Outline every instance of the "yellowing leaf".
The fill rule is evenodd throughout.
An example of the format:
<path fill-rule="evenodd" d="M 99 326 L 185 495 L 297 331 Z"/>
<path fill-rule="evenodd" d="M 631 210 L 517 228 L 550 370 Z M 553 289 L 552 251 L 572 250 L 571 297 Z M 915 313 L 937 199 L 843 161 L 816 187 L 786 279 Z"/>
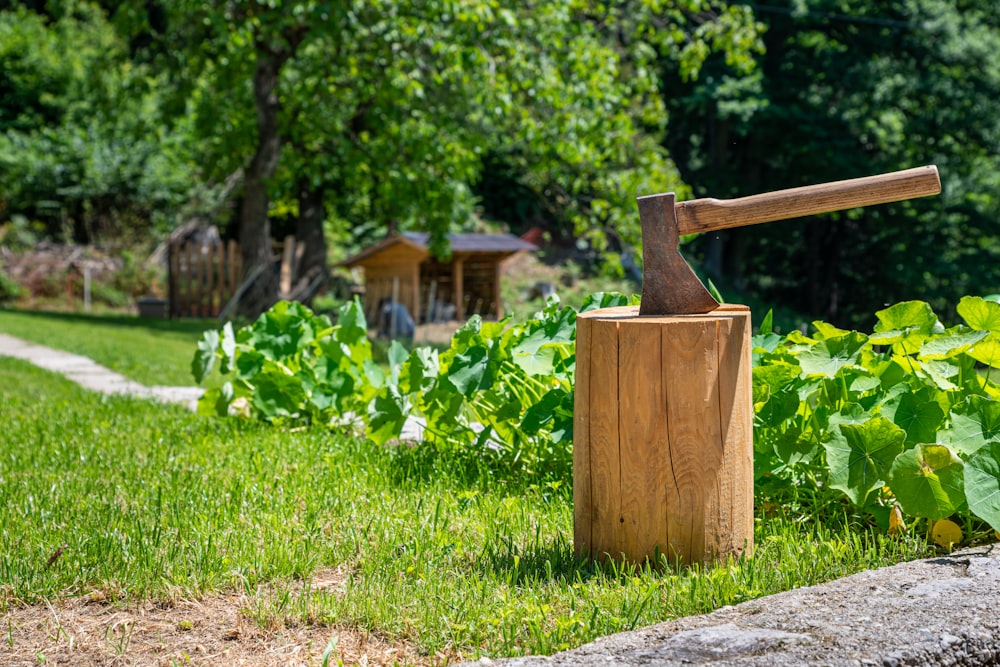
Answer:
<path fill-rule="evenodd" d="M 972 347 L 967 353 L 976 360 L 984 364 L 995 368 L 1000 367 L 1000 341 L 992 339 L 986 339 Z"/>
<path fill-rule="evenodd" d="M 934 522 L 931 532 L 931 536 L 934 542 L 943 547 L 948 549 L 952 549 L 954 545 L 961 542 L 963 535 L 961 528 L 955 523 L 947 519 L 942 519 Z"/>
<path fill-rule="evenodd" d="M 892 508 L 889 517 L 889 535 L 905 534 L 906 529 L 901 510 L 899 505 L 895 504 Z"/>

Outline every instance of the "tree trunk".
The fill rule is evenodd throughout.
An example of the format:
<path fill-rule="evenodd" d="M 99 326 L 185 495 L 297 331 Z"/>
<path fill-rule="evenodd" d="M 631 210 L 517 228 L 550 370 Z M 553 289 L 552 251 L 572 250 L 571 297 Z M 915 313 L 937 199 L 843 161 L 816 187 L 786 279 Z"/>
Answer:
<path fill-rule="evenodd" d="M 258 137 L 257 150 L 245 174 L 244 195 L 240 223 L 240 241 L 245 269 L 248 274 L 261 265 L 273 263 L 270 224 L 268 216 L 269 200 L 266 188 L 267 181 L 275 173 L 280 155 L 281 141 L 279 131 L 279 117 L 280 105 L 277 94 L 278 79 L 281 67 L 287 57 L 270 51 L 262 44 L 258 44 L 256 52 L 257 59 L 253 82 L 253 91 L 257 117 Z M 278 278 L 276 271 L 268 269 L 263 272 L 240 304 L 239 313 L 252 318 L 271 306 L 277 300 Z"/>
<path fill-rule="evenodd" d="M 314 277 L 321 275 L 325 277 L 328 273 L 327 266 L 327 248 L 324 231 L 325 212 L 324 201 L 325 190 L 323 186 L 313 186 L 308 179 L 301 179 L 299 189 L 299 213 L 295 235 L 298 242 L 304 243 L 304 252 L 299 265 L 298 275 Z"/>

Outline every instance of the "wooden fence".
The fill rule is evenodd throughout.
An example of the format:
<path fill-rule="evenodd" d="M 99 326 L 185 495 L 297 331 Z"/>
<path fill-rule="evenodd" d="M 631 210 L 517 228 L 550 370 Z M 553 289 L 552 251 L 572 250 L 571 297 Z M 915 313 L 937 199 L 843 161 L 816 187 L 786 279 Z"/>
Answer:
<path fill-rule="evenodd" d="M 169 289 L 170 317 L 216 317 L 239 287 L 243 278 L 242 261 L 239 246 L 234 240 L 213 245 L 190 241 L 171 243 L 169 247 Z"/>

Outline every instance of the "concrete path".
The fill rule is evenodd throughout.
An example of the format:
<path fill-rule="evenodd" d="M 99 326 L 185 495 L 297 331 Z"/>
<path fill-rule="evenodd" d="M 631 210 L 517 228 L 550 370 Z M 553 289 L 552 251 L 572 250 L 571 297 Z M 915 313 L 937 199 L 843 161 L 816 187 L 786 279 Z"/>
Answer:
<path fill-rule="evenodd" d="M 875 665 L 886 667 L 950 665 L 1000 665 L 1000 545 L 994 544 L 947 555 L 869 571 L 824 584 L 790 591 L 724 608 L 709 614 L 685 618 L 603 638 L 581 648 L 547 657 L 484 661 L 504 667 L 664 666 L 701 665 L 724 667 L 862 666 Z"/>
<path fill-rule="evenodd" d="M 22 359 L 42 368 L 62 374 L 86 389 L 106 394 L 124 394 L 144 398 L 150 398 L 169 403 L 179 403 L 191 410 L 196 410 L 198 399 L 204 391 L 203 388 L 191 386 L 183 387 L 157 386 L 149 387 L 127 378 L 85 357 L 35 344 L 4 334 L 0 333 L 0 356 L 9 356 Z"/>

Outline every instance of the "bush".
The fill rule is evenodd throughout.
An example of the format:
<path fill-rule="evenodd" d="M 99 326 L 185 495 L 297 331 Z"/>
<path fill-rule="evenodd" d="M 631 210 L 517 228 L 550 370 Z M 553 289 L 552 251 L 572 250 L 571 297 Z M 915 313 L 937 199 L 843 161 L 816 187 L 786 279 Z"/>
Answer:
<path fill-rule="evenodd" d="M 23 295 L 24 290 L 19 284 L 6 274 L 4 270 L 0 269 L 0 303 L 5 303 L 17 300 Z"/>

